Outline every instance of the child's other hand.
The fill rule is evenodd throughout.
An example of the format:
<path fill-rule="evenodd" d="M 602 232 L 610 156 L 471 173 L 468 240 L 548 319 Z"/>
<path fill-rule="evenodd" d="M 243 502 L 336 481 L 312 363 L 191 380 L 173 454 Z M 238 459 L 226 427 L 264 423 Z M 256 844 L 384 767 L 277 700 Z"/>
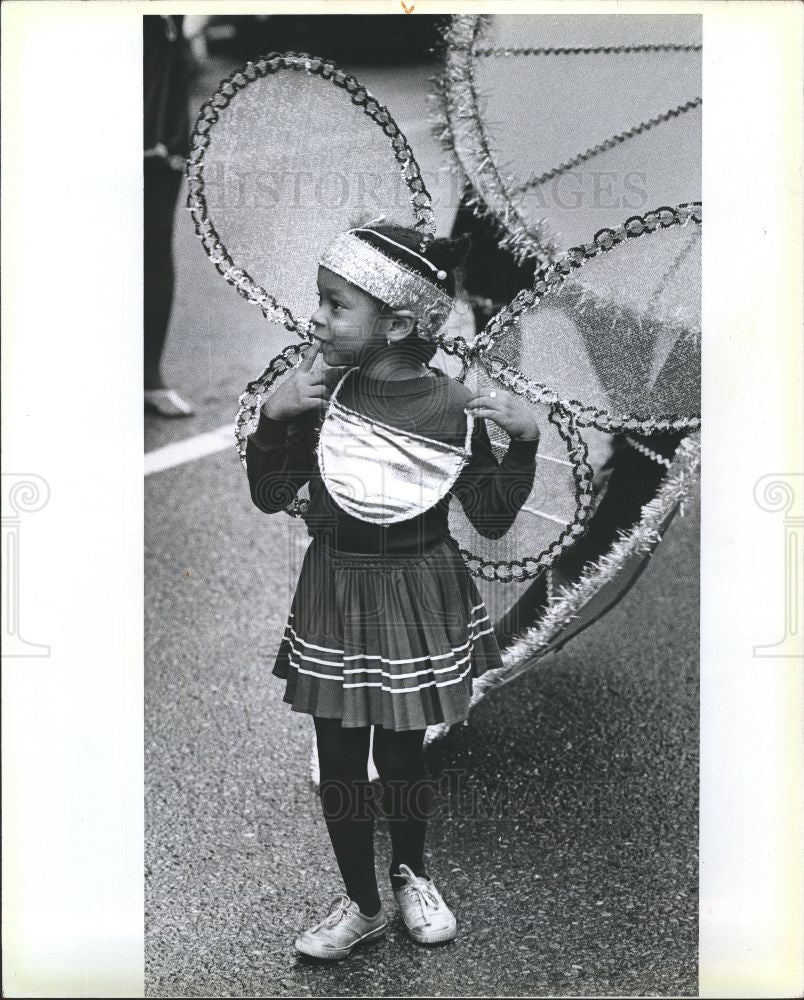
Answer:
<path fill-rule="evenodd" d="M 273 419 L 291 419 L 306 411 L 325 407 L 334 386 L 343 373 L 342 369 L 333 368 L 314 372 L 311 369 L 321 347 L 320 341 L 315 341 L 308 349 L 294 372 L 270 396 L 262 408 L 266 416 Z"/>
<path fill-rule="evenodd" d="M 485 418 L 490 419 L 500 426 L 514 440 L 538 440 L 540 436 L 539 427 L 532 407 L 522 396 L 497 388 L 472 395 L 465 408 L 465 412 L 470 413 L 476 418 Z"/>

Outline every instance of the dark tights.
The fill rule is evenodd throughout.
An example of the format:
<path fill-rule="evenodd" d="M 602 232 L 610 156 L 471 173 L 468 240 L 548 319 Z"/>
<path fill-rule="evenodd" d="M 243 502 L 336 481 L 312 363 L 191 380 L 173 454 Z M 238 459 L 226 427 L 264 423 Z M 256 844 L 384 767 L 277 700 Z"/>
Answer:
<path fill-rule="evenodd" d="M 325 821 L 347 893 L 365 915 L 375 915 L 381 907 L 375 872 L 374 841 L 375 815 L 387 817 L 392 844 L 392 859 L 389 872 L 392 888 L 405 884 L 398 874 L 398 864 L 406 863 L 416 875 L 427 877 L 423 858 L 427 824 L 432 802 L 432 787 L 426 767 L 423 748 L 424 730 L 396 732 L 374 726 L 373 758 L 381 779 L 382 791 L 377 794 L 367 779 L 370 727 L 343 728 L 339 719 L 314 719 L 320 770 L 320 796 Z"/>

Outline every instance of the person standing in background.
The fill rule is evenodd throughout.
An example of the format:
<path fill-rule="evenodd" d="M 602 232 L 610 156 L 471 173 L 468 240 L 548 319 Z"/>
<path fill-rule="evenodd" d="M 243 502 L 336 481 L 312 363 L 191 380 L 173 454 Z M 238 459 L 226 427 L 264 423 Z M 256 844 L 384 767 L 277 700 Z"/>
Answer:
<path fill-rule="evenodd" d="M 536 266 L 534 259 L 518 263 L 510 252 L 499 246 L 503 233 L 495 222 L 475 213 L 469 202 L 472 192 L 468 185 L 463 191 L 451 232 L 451 238 L 470 237 L 470 248 L 461 273 L 463 296 L 472 308 L 476 332 L 480 332 L 492 317 L 510 302 L 520 290 L 532 287 Z"/>
<path fill-rule="evenodd" d="M 177 202 L 189 145 L 188 83 L 194 60 L 185 33 L 188 28 L 197 36 L 203 31 L 205 18 L 186 18 L 182 16 L 143 16 L 144 244 L 144 398 L 146 410 L 164 417 L 187 417 L 193 415 L 194 408 L 174 390 L 165 385 L 161 370 L 161 361 L 167 335 L 173 300 L 175 277 L 172 243 Z"/>

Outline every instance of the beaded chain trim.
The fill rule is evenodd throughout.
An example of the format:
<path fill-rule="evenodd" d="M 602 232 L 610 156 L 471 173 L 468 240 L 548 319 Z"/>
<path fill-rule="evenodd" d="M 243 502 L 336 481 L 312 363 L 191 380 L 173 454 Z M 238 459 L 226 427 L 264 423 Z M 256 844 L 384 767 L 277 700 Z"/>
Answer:
<path fill-rule="evenodd" d="M 215 93 L 200 109 L 191 138 L 191 148 L 186 169 L 189 190 L 186 206 L 193 219 L 196 233 L 212 263 L 229 284 L 247 301 L 260 307 L 266 319 L 283 324 L 289 330 L 304 336 L 309 329 L 309 322 L 297 318 L 231 258 L 209 215 L 204 186 L 204 156 L 210 141 L 210 131 L 240 91 L 260 78 L 283 71 L 302 72 L 318 77 L 343 90 L 388 137 L 391 151 L 400 166 L 402 176 L 410 192 L 416 228 L 429 235 L 435 234 L 435 226 L 431 200 L 415 158 L 406 138 L 394 121 L 386 107 L 380 104 L 358 80 L 337 67 L 331 61 L 303 53 L 272 53 L 249 62 L 223 80 Z"/>
<path fill-rule="evenodd" d="M 549 422 L 555 426 L 567 446 L 568 456 L 571 462 L 574 485 L 575 510 L 572 518 L 562 530 L 556 539 L 538 554 L 524 556 L 520 559 L 496 561 L 483 559 L 461 547 L 461 553 L 471 574 L 484 580 L 508 583 L 524 581 L 539 576 L 557 557 L 563 550 L 573 544 L 585 534 L 593 511 L 594 493 L 592 486 L 593 471 L 588 462 L 588 448 L 578 429 L 572 416 L 561 407 L 552 406 L 548 415 Z"/>
<path fill-rule="evenodd" d="M 290 344 L 274 357 L 260 376 L 248 384 L 246 388 L 239 398 L 239 405 L 235 422 L 236 447 L 242 464 L 246 468 L 246 448 L 247 438 L 256 424 L 263 398 L 278 379 L 292 370 L 301 360 L 306 344 Z"/>

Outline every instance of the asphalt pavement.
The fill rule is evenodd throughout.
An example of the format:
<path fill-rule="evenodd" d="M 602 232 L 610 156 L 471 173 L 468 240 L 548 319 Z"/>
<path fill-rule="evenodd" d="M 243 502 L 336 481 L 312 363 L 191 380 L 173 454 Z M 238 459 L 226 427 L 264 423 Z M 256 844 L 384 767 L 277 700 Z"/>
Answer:
<path fill-rule="evenodd" d="M 698 504 L 674 522 L 638 584 L 614 610 L 562 651 L 482 702 L 469 720 L 427 751 L 438 792 L 428 840 L 427 868 L 458 917 L 458 938 L 431 950 L 407 940 L 386 882 L 390 845 L 386 825 L 377 826 L 377 878 L 390 921 L 388 936 L 341 962 L 328 964 L 298 957 L 291 946 L 297 931 L 323 917 L 328 901 L 343 888 L 308 772 L 312 722 L 282 702 L 282 683 L 270 674 L 307 538 L 303 525 L 282 514 L 265 516 L 249 500 L 245 475 L 233 449 L 146 477 L 146 983 L 148 996 L 695 995 L 697 991 L 698 571 Z M 183 421 L 145 421 L 148 450 L 231 422 L 238 394 L 284 342 L 282 331 L 271 327 L 213 272 L 182 213 L 177 228 L 178 287 L 164 370 L 171 383 L 198 406 L 197 416 Z M 360 72 L 387 101 L 418 151 L 414 130 L 431 67 Z M 422 124 L 420 159 L 436 173 L 441 156 Z M 197 83 L 199 98 L 223 73 L 214 72 Z M 438 211 L 448 221 L 447 195 Z"/>

